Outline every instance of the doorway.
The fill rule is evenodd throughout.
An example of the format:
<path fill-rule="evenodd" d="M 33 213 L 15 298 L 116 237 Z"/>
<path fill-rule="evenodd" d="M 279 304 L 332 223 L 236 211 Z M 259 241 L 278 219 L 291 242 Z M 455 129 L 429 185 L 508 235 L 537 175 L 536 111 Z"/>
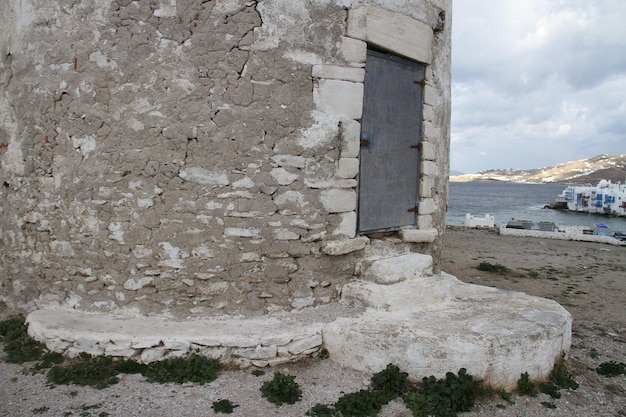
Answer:
<path fill-rule="evenodd" d="M 416 226 L 421 153 L 421 138 L 425 65 L 379 51 L 368 49 L 365 70 L 363 115 L 361 122 L 358 215 L 357 233 L 362 234 L 398 230 L 404 226 Z"/>

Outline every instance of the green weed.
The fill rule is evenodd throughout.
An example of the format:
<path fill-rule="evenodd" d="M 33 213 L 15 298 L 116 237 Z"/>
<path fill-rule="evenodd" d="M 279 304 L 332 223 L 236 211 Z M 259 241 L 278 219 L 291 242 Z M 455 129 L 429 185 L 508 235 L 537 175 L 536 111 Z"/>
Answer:
<path fill-rule="evenodd" d="M 217 401 L 212 403 L 212 407 L 211 408 L 217 413 L 231 414 L 238 405 L 236 405 L 232 403 L 228 400 L 219 400 Z"/>
<path fill-rule="evenodd" d="M 417 393 L 425 396 L 432 405 L 432 408 L 428 411 L 431 415 L 444 417 L 456 416 L 456 413 L 470 411 L 474 405 L 477 392 L 481 383 L 474 381 L 472 376 L 467 374 L 466 368 L 461 368 L 457 375 L 449 371 L 443 379 L 437 379 L 433 376 L 427 378 L 423 378 L 422 383 L 417 386 Z"/>
<path fill-rule="evenodd" d="M 481 271 L 491 272 L 496 273 L 502 274 L 503 275 L 510 271 L 507 267 L 500 264 L 493 264 L 489 262 L 482 262 L 478 265 L 477 269 Z"/>
<path fill-rule="evenodd" d="M 78 358 L 61 365 L 54 366 L 47 374 L 48 382 L 55 384 L 72 384 L 92 387 L 98 389 L 102 389 L 117 383 L 118 379 L 117 375 L 121 373 L 131 374 L 139 373 L 146 377 L 148 381 L 162 383 L 170 382 L 181 383 L 190 382 L 202 384 L 211 382 L 217 378 L 220 365 L 218 361 L 194 354 L 179 358 L 171 358 L 145 365 L 131 360 L 114 361 L 111 357 L 81 354 Z"/>
<path fill-rule="evenodd" d="M 279 406 L 284 403 L 293 404 L 301 399 L 302 392 L 299 386 L 295 381 L 295 376 L 288 375 L 276 372 L 272 380 L 264 382 L 261 388 L 262 395 L 267 398 L 268 401 Z"/>
<path fill-rule="evenodd" d="M 536 397 L 538 394 L 537 388 L 534 382 L 530 380 L 528 372 L 524 372 L 526 373 L 521 374 L 520 378 L 517 382 L 519 393 L 520 395 L 525 396 Z"/>
<path fill-rule="evenodd" d="M 613 377 L 626 374 L 626 364 L 622 363 L 618 363 L 614 361 L 606 362 L 599 365 L 599 366 L 596 370 L 598 374 L 609 377 Z"/>
<path fill-rule="evenodd" d="M 151 382 L 165 383 L 169 382 L 182 383 L 189 382 L 201 384 L 209 383 L 217 379 L 220 368 L 219 361 L 193 353 L 185 357 L 177 358 L 171 358 L 151 363 L 140 370 L 140 373 L 146 377 Z"/>
<path fill-rule="evenodd" d="M 0 322 L 0 333 L 1 339 L 4 344 L 4 350 L 7 355 L 7 362 L 19 364 L 34 361 L 40 360 L 47 349 L 44 344 L 33 339 L 28 335 L 27 330 L 28 326 L 25 322 L 25 318 L 21 315 L 17 315 L 8 318 Z"/>
<path fill-rule="evenodd" d="M 78 358 L 66 364 L 54 366 L 50 370 L 47 375 L 48 382 L 54 384 L 73 384 L 83 386 L 90 386 L 97 389 L 103 389 L 118 382 L 117 374 L 119 373 L 111 357 L 101 356 L 92 357 L 91 355 L 81 354 Z"/>

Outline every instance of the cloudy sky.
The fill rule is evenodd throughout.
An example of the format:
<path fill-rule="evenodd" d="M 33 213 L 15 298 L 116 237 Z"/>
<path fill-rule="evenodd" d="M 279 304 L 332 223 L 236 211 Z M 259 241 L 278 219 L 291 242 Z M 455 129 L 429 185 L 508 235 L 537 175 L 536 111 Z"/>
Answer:
<path fill-rule="evenodd" d="M 626 154 L 626 0 L 453 0 L 452 102 L 451 169 L 469 173 L 495 168 L 536 168 L 603 154 Z"/>

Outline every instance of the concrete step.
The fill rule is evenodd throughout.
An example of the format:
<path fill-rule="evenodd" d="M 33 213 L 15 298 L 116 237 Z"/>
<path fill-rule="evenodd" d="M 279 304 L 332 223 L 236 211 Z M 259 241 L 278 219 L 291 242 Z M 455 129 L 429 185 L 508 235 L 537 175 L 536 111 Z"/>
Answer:
<path fill-rule="evenodd" d="M 390 362 L 407 372 L 411 378 L 418 380 L 425 376 L 444 377 L 447 372 L 456 372 L 461 368 L 466 368 L 470 374 L 493 386 L 514 389 L 521 374 L 527 371 L 532 379 L 545 379 L 555 364 L 570 348 L 572 316 L 556 302 L 522 293 L 463 283 L 453 276 L 443 273 L 434 276 L 401 282 L 394 285 L 381 285 L 364 281 L 348 284 L 342 293 L 347 302 L 355 302 L 368 308 L 363 314 L 355 318 L 340 318 L 324 327 L 323 339 L 332 359 L 344 366 L 371 373 L 382 371 Z"/>

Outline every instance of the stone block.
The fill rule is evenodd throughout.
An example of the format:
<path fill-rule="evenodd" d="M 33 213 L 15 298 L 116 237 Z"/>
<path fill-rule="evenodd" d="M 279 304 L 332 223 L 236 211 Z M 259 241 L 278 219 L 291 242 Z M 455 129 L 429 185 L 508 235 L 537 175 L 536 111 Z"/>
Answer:
<path fill-rule="evenodd" d="M 349 81 L 357 83 L 361 83 L 364 81 L 365 71 L 363 68 L 345 67 L 330 65 L 314 65 L 312 69 L 312 76 L 318 78 L 340 80 Z"/>
<path fill-rule="evenodd" d="M 357 216 L 356 212 L 352 211 L 339 214 L 341 220 L 337 228 L 332 232 L 333 236 L 340 237 L 354 238 L 356 235 L 357 220 Z"/>
<path fill-rule="evenodd" d="M 441 139 L 441 128 L 436 126 L 430 122 L 425 122 L 423 125 L 424 131 L 423 135 L 425 139 L 424 143 L 429 142 L 433 144 L 440 143 Z M 434 158 L 424 158 L 427 159 L 436 159 Z"/>
<path fill-rule="evenodd" d="M 400 231 L 400 235 L 403 241 L 407 242 L 418 243 L 433 243 L 438 236 L 438 233 L 436 229 L 429 229 L 424 230 L 416 229 L 409 229 Z"/>
<path fill-rule="evenodd" d="M 424 89 L 424 102 L 425 106 L 426 104 L 434 107 L 438 107 L 441 103 L 442 98 L 441 97 L 439 92 L 433 87 L 427 84 L 426 85 Z"/>
<path fill-rule="evenodd" d="M 433 261 L 431 256 L 415 253 L 375 261 L 363 274 L 363 278 L 380 284 L 391 284 L 411 279 L 432 275 L 432 271 Z"/>
<path fill-rule="evenodd" d="M 418 207 L 418 214 L 432 214 L 436 212 L 437 210 L 437 206 L 433 198 L 427 198 L 429 199 L 424 199 L 420 200 Z"/>
<path fill-rule="evenodd" d="M 334 256 L 343 255 L 364 249 L 369 242 L 369 238 L 365 236 L 360 236 L 353 239 L 340 240 L 334 241 L 330 241 L 326 243 L 322 250 L 325 254 Z"/>
<path fill-rule="evenodd" d="M 361 40 L 348 37 L 342 37 L 340 49 L 340 53 L 343 58 L 347 61 L 352 63 L 361 64 L 365 63 L 367 51 L 367 43 Z"/>
<path fill-rule="evenodd" d="M 356 210 L 357 200 L 356 192 L 352 190 L 334 189 L 330 189 L 328 190 L 323 190 L 320 194 L 320 200 L 324 208 L 330 213 L 334 213 L 347 212 Z"/>
<path fill-rule="evenodd" d="M 315 334 L 299 340 L 295 340 L 288 344 L 285 348 L 290 354 L 294 355 L 298 355 L 310 349 L 316 348 L 322 345 L 323 341 L 321 332 L 320 334 Z"/>
<path fill-rule="evenodd" d="M 420 189 L 419 193 L 420 197 L 425 198 L 431 198 L 434 196 L 433 191 L 435 187 L 435 182 L 434 178 L 430 177 L 426 177 L 422 176 L 420 179 Z"/>
<path fill-rule="evenodd" d="M 279 166 L 284 167 L 301 168 L 305 168 L 307 159 L 301 156 L 287 155 L 276 155 L 271 158 L 273 162 L 275 162 Z"/>
<path fill-rule="evenodd" d="M 345 179 L 349 179 L 353 178 L 357 176 L 359 172 L 359 160 L 356 158 L 344 158 L 346 157 L 338 159 L 338 167 L 336 173 L 336 177 Z"/>
<path fill-rule="evenodd" d="M 283 168 L 276 168 L 271 171 L 271 175 L 278 184 L 283 186 L 291 184 L 298 179 L 299 175 L 289 172 Z"/>
<path fill-rule="evenodd" d="M 422 159 L 425 160 L 436 161 L 437 159 L 436 148 L 434 144 L 430 142 L 424 141 L 422 143 Z"/>
<path fill-rule="evenodd" d="M 342 121 L 341 139 L 341 158 L 358 158 L 360 151 L 360 139 L 361 125 L 359 122 L 352 120 Z"/>
<path fill-rule="evenodd" d="M 247 359 L 254 360 L 258 360 L 271 359 L 277 357 L 277 350 L 276 346 L 257 346 L 252 349 L 234 349 L 232 353 L 234 357 L 235 356 Z"/>
<path fill-rule="evenodd" d="M 229 180 L 227 174 L 224 172 L 215 172 L 199 167 L 188 167 L 180 171 L 179 176 L 183 179 L 190 182 L 203 185 L 224 186 L 229 184 Z"/>
<path fill-rule="evenodd" d="M 436 177 L 440 176 L 440 172 L 439 167 L 436 162 L 432 161 L 423 161 L 422 166 L 422 175 Z"/>
<path fill-rule="evenodd" d="M 360 119 L 362 115 L 364 87 L 361 83 L 328 79 L 319 81 L 317 86 L 314 90 L 314 102 L 318 110 L 329 115 L 342 116 L 351 119 Z"/>
<path fill-rule="evenodd" d="M 224 231 L 224 235 L 228 237 L 256 238 L 261 237 L 261 230 L 254 228 L 245 228 L 231 227 L 227 227 Z"/>
<path fill-rule="evenodd" d="M 429 229 L 433 227 L 433 220 L 431 215 L 426 215 L 418 214 L 417 219 L 417 228 L 420 229 L 425 229 L 423 230 Z"/>

